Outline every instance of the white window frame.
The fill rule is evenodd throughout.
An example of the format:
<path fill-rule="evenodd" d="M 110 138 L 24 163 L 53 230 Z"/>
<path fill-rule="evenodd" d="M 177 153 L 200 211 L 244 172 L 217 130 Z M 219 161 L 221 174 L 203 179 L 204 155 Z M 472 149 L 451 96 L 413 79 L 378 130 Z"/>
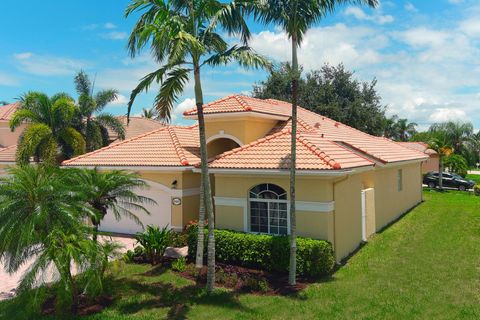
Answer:
<path fill-rule="evenodd" d="M 287 218 L 286 216 L 287 222 L 287 234 L 285 235 L 290 235 L 290 204 L 288 199 L 273 199 L 251 198 L 250 193 L 252 189 L 261 184 L 259 184 L 254 186 L 248 190 L 249 197 L 248 198 L 248 215 L 247 217 L 248 221 L 247 225 L 249 233 L 259 234 L 263 234 L 280 236 L 283 234 L 276 234 L 270 233 L 270 209 L 269 203 L 286 204 Z M 268 230 L 269 232 L 259 232 L 251 230 L 251 202 L 259 202 L 268 203 L 267 208 Z M 261 183 L 264 184 L 270 184 L 275 185 L 283 190 L 280 186 L 270 183 Z M 264 190 L 270 192 L 276 192 L 269 190 Z M 262 192 L 258 193 L 259 194 Z"/>

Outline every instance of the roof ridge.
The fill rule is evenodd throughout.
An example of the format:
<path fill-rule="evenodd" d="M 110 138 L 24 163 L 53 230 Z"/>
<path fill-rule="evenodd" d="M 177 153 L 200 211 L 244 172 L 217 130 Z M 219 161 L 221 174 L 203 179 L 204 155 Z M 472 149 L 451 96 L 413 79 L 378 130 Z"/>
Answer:
<path fill-rule="evenodd" d="M 252 111 L 252 107 L 248 105 L 248 103 L 244 101 L 241 95 L 234 95 L 235 100 L 242 106 L 245 111 Z"/>
<path fill-rule="evenodd" d="M 1 108 L 6 108 L 7 110 L 6 109 L 4 113 L 0 118 L 0 120 L 9 120 L 8 118 L 12 113 L 15 109 L 15 112 L 17 108 L 20 107 L 20 102 L 14 102 L 0 107 Z"/>
<path fill-rule="evenodd" d="M 6 151 L 7 150 L 12 149 L 18 146 L 17 145 L 16 143 L 15 145 L 5 146 L 7 147 L 0 148 L 0 152 Z"/>
<path fill-rule="evenodd" d="M 203 107 L 204 109 L 209 107 L 215 104 L 222 102 L 235 96 L 236 95 L 228 95 L 222 98 L 205 104 L 204 102 Z M 194 107 L 184 111 L 183 114 L 185 116 L 193 112 L 197 112 L 197 108 L 196 106 Z"/>
<path fill-rule="evenodd" d="M 303 144 L 304 146 L 328 165 L 334 169 L 337 170 L 341 169 L 341 165 L 323 151 L 321 151 L 319 147 L 315 144 L 311 142 L 305 137 L 304 138 L 301 134 L 297 134 L 297 140 Z"/>
<path fill-rule="evenodd" d="M 187 166 L 190 164 L 189 163 L 184 153 L 177 135 L 176 134 L 174 128 L 168 127 L 167 126 L 167 131 L 168 131 L 173 144 L 175 150 L 180 160 L 181 165 Z"/>
<path fill-rule="evenodd" d="M 62 164 L 68 164 L 80 159 L 82 159 L 98 153 L 115 147 L 132 141 L 137 140 L 150 135 L 167 129 L 170 126 L 166 126 L 161 128 L 155 129 L 151 131 L 119 142 L 110 144 L 110 145 L 104 147 L 78 156 L 64 161 L 63 160 Z"/>

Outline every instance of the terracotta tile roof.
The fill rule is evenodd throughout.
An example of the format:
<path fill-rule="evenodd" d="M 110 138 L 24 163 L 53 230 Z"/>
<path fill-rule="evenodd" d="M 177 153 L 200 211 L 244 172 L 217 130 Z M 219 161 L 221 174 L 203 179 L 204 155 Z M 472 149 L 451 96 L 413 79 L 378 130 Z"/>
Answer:
<path fill-rule="evenodd" d="M 196 126 L 183 127 L 179 126 L 164 126 L 164 127 L 136 137 L 116 143 L 114 143 L 106 147 L 63 162 L 62 164 L 66 166 L 164 166 L 168 167 L 193 165 L 199 161 L 199 153 L 198 130 Z"/>
<path fill-rule="evenodd" d="M 15 103 L 7 105 L 3 106 L 0 106 L 0 121 L 9 121 L 14 112 L 16 111 L 19 106 L 19 103 Z"/>
<path fill-rule="evenodd" d="M 427 144 L 423 142 L 396 142 L 399 144 L 405 147 L 422 152 L 428 155 L 437 154 L 437 153 L 435 150 L 428 148 L 428 144 Z"/>
<path fill-rule="evenodd" d="M 0 164 L 3 163 L 12 163 L 16 162 L 16 154 L 17 146 L 15 145 L 4 148 L 0 148 Z"/>
<path fill-rule="evenodd" d="M 127 127 L 127 116 L 118 116 L 117 118 L 124 124 L 126 131 L 126 139 L 129 139 L 139 135 L 153 131 L 153 130 L 162 128 L 165 125 L 160 122 L 155 120 L 142 117 L 130 117 L 130 122 Z M 109 136 L 112 141 L 118 138 L 116 134 L 113 131 L 109 130 Z"/>
<path fill-rule="evenodd" d="M 280 107 L 274 102 L 241 95 L 231 95 L 204 105 L 204 114 L 228 113 L 241 112 L 250 112 L 267 114 L 280 116 L 289 117 L 291 113 L 289 109 L 281 106 Z M 193 108 L 184 112 L 184 116 L 196 116 L 197 112 L 197 108 Z"/>
<path fill-rule="evenodd" d="M 222 154 L 210 163 L 210 168 L 239 169 L 288 169 L 290 165 L 290 145 L 291 140 L 290 131 L 285 129 L 278 132 Z M 322 138 L 317 133 L 299 133 L 297 136 L 297 169 L 302 170 L 336 170 L 367 166 L 374 166 L 373 162 L 329 140 Z"/>

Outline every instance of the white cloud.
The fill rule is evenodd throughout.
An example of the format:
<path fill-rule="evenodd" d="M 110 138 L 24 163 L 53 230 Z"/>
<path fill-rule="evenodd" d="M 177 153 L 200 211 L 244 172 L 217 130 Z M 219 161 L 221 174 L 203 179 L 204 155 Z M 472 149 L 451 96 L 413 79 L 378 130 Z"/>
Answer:
<path fill-rule="evenodd" d="M 26 52 L 13 55 L 20 70 L 30 74 L 46 76 L 63 75 L 70 75 L 79 70 L 88 67 L 90 63 L 80 60 L 64 57 L 60 57 L 34 54 L 30 52 Z"/>
<path fill-rule="evenodd" d="M 418 12 L 418 10 L 412 3 L 408 2 L 404 5 L 405 10 L 406 10 L 410 12 Z"/>
<path fill-rule="evenodd" d="M 411 46 L 415 46 L 419 47 L 424 46 L 437 46 L 445 44 L 445 43 L 449 36 L 447 32 L 431 29 L 424 27 L 416 27 L 403 32 L 396 33 L 399 39 Z"/>
<path fill-rule="evenodd" d="M 104 33 L 100 34 L 101 37 L 106 39 L 115 40 L 122 40 L 126 39 L 128 35 L 127 34 L 126 32 L 114 31 L 110 31 L 112 32 Z"/>
<path fill-rule="evenodd" d="M 11 75 L 0 72 L 0 85 L 7 86 L 15 86 L 19 84 L 19 82 L 16 77 Z"/>
<path fill-rule="evenodd" d="M 175 122 L 180 119 L 182 118 L 184 110 L 185 111 L 191 109 L 195 107 L 195 99 L 191 98 L 186 98 L 174 108 L 172 116 L 172 121 Z"/>
<path fill-rule="evenodd" d="M 459 4 L 464 2 L 464 0 L 448 0 L 449 3 L 454 4 Z"/>
<path fill-rule="evenodd" d="M 459 26 L 459 30 L 469 36 L 479 36 L 480 34 L 480 21 L 477 17 L 473 17 L 465 20 L 461 22 Z"/>
<path fill-rule="evenodd" d="M 351 6 L 346 9 L 344 13 L 348 16 L 352 16 L 359 20 L 370 21 L 380 24 L 383 24 L 390 23 L 394 21 L 394 17 L 390 15 L 382 15 L 379 11 L 375 11 L 374 15 L 369 15 L 362 10 L 361 8 Z"/>
<path fill-rule="evenodd" d="M 109 29 L 114 29 L 118 27 L 114 24 L 109 22 L 108 22 L 104 24 L 104 28 Z"/>
<path fill-rule="evenodd" d="M 129 101 L 129 100 L 125 95 L 119 94 L 118 95 L 116 100 L 110 103 L 110 105 L 119 106 L 126 106 Z"/>
<path fill-rule="evenodd" d="M 437 108 L 431 115 L 428 119 L 432 122 L 443 122 L 455 120 L 465 120 L 466 118 L 466 112 L 460 109 L 454 108 Z"/>

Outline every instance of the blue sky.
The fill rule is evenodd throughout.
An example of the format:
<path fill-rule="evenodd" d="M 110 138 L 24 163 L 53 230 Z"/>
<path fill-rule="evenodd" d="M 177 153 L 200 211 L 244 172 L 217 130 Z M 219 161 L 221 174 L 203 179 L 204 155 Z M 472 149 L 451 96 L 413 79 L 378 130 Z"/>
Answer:
<path fill-rule="evenodd" d="M 471 120 L 476 128 L 480 128 L 480 113 L 476 112 L 480 96 L 480 2 L 471 0 L 391 1 L 384 0 L 378 9 L 343 6 L 308 33 L 300 51 L 300 61 L 306 70 L 318 68 L 327 62 L 333 64 L 343 63 L 350 69 L 355 71 L 357 79 L 370 80 L 375 76 L 379 82 L 377 86 L 390 115 L 394 113 L 418 123 L 422 130 L 432 122 L 450 120 Z M 147 52 L 132 61 L 125 50 L 128 35 L 136 18 L 124 19 L 123 12 L 129 1 L 125 0 L 16 1 L 2 0 L 0 26 L 0 100 L 13 101 L 23 93 L 32 90 L 44 91 L 49 94 L 64 91 L 74 95 L 73 76 L 80 68 L 96 79 L 96 88 L 117 88 L 121 94 L 118 101 L 108 107 L 108 111 L 117 114 L 125 114 L 127 98 L 141 77 L 156 68 Z M 250 93 L 253 84 L 266 78 L 266 72 L 247 70 L 232 66 L 204 71 L 203 78 L 206 102 L 233 93 Z M 253 36 L 251 44 L 256 50 L 278 61 L 289 60 L 289 46 L 284 34 L 273 26 L 266 27 L 252 23 Z M 181 112 L 193 105 L 192 88 L 190 84 L 176 107 L 174 122 L 181 122 Z M 152 106 L 154 94 L 150 93 L 138 97 L 132 113 L 139 113 L 141 108 Z"/>

